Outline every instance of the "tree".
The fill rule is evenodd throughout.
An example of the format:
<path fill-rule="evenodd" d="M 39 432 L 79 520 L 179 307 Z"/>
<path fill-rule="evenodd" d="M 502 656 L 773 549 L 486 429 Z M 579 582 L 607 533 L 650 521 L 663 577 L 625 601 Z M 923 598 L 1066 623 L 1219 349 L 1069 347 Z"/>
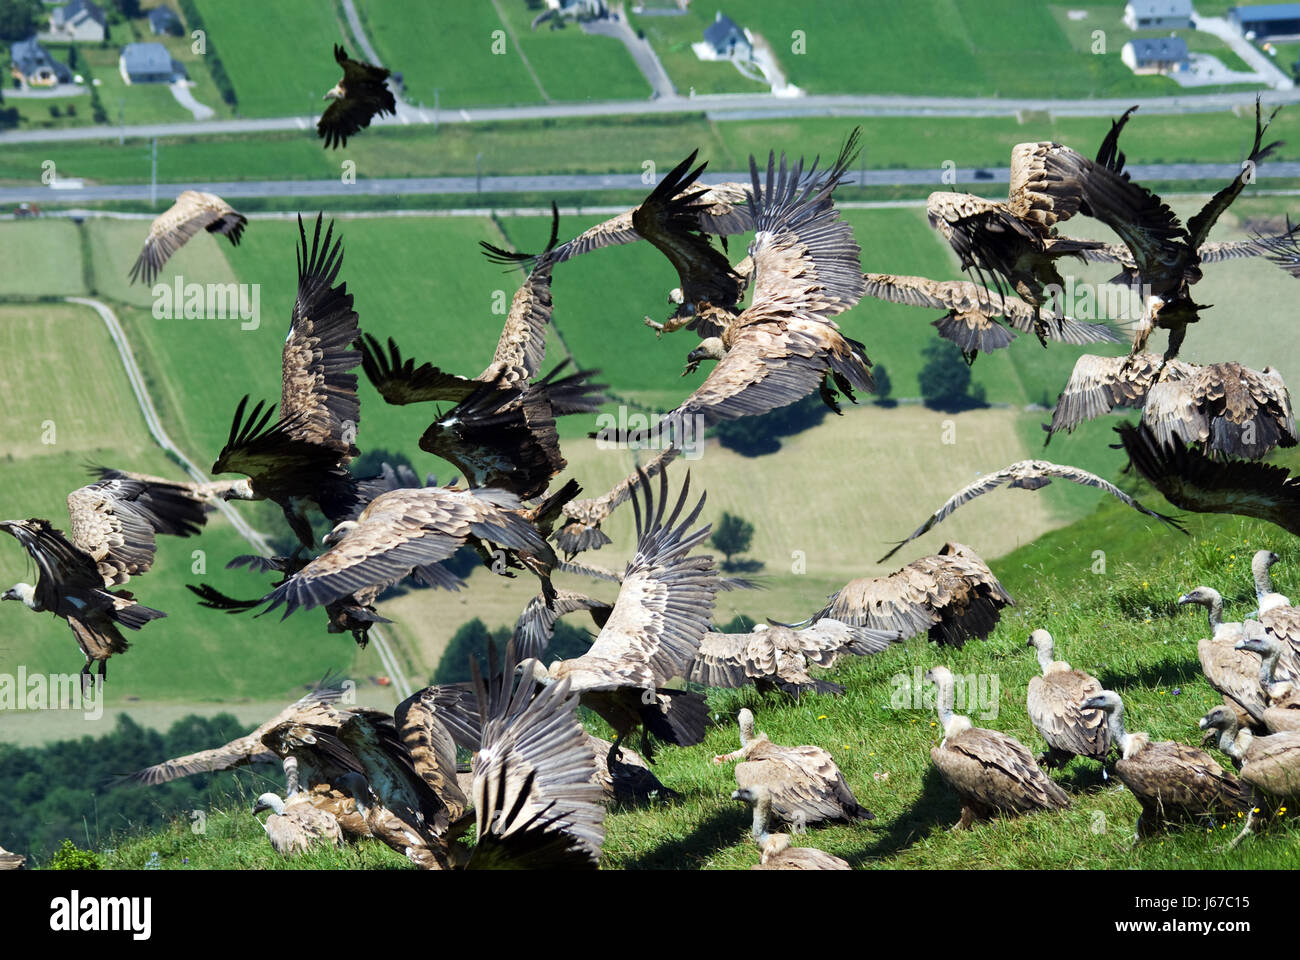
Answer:
<path fill-rule="evenodd" d="M 756 623 L 752 618 L 744 614 L 736 614 L 730 621 L 716 628 L 716 632 L 731 634 L 746 633 L 751 632 Z"/>
<path fill-rule="evenodd" d="M 488 629 L 481 619 L 475 618 L 461 625 L 446 647 L 432 679 L 433 684 L 464 682 L 472 679 L 468 660 L 472 657 L 479 661 L 481 668 L 486 669 L 486 656 L 488 641 L 496 642 L 499 651 L 503 650 L 511 632 L 508 628 L 499 628 L 495 632 Z"/>
<path fill-rule="evenodd" d="M 726 558 L 724 567 L 730 564 L 732 556 L 747 551 L 749 548 L 754 530 L 753 525 L 738 516 L 724 512 L 714 531 L 710 542 L 713 547 L 723 552 Z"/>
<path fill-rule="evenodd" d="M 918 377 L 923 401 L 926 406 L 935 409 L 947 410 L 960 408 L 968 403 L 967 391 L 971 380 L 970 368 L 963 359 L 959 348 L 951 342 L 937 338 L 929 340 L 923 350 L 924 364 Z"/>
<path fill-rule="evenodd" d="M 40 0 L 0 0 L 0 40 L 10 43 L 24 40 L 36 33 L 45 15 Z"/>
<path fill-rule="evenodd" d="M 875 402 L 878 406 L 887 407 L 894 407 L 898 402 L 890 398 L 892 383 L 884 364 L 877 364 L 872 371 L 876 387 Z"/>
<path fill-rule="evenodd" d="M 775 452 L 781 448 L 780 437 L 796 434 L 820 423 L 829 411 L 818 394 L 811 394 L 801 400 L 758 416 L 751 416 L 719 423 L 714 429 L 714 435 L 722 445 L 743 455 L 753 457 Z"/>

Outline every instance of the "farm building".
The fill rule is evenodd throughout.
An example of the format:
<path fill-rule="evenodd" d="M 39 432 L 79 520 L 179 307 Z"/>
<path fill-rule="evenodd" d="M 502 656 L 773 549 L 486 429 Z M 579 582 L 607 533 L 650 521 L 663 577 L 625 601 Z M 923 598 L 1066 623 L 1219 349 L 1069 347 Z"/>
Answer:
<path fill-rule="evenodd" d="M 49 34 L 47 39 L 64 42 L 101 42 L 107 37 L 107 24 L 104 10 L 91 0 L 72 0 L 66 4 L 55 8 L 51 13 Z"/>
<path fill-rule="evenodd" d="M 11 48 L 11 75 L 17 79 L 25 86 L 42 86 L 51 87 L 61 83 L 72 83 L 72 71 L 65 65 L 53 59 L 34 36 L 13 44 Z"/>
<path fill-rule="evenodd" d="M 184 68 L 174 60 L 162 44 L 154 42 L 130 43 L 123 48 L 119 61 L 119 69 L 124 81 L 128 84 L 139 83 L 169 83 L 185 75 Z"/>
<path fill-rule="evenodd" d="M 1164 74 L 1188 69 L 1189 65 L 1188 49 L 1185 42 L 1181 38 L 1173 37 L 1137 39 L 1126 42 L 1121 52 L 1121 61 L 1137 74 Z"/>
<path fill-rule="evenodd" d="M 1233 7 L 1228 14 L 1228 20 L 1244 35 L 1253 34 L 1255 40 L 1264 40 L 1300 37 L 1300 3 L 1288 3 Z"/>
<path fill-rule="evenodd" d="M 721 60 L 734 59 L 749 61 L 753 59 L 752 41 L 747 30 L 741 28 L 721 11 L 716 11 L 715 21 L 704 30 L 703 41 L 692 44 L 692 49 L 701 60 Z"/>
<path fill-rule="evenodd" d="M 1131 0 L 1126 5 L 1123 17 L 1124 22 L 1131 30 L 1148 29 L 1186 29 L 1192 27 L 1193 6 L 1191 0 Z"/>
<path fill-rule="evenodd" d="M 182 34 L 182 27 L 179 17 L 171 8 L 164 6 L 159 6 L 149 12 L 148 17 L 151 33 L 156 36 L 165 34 L 178 35 Z"/>

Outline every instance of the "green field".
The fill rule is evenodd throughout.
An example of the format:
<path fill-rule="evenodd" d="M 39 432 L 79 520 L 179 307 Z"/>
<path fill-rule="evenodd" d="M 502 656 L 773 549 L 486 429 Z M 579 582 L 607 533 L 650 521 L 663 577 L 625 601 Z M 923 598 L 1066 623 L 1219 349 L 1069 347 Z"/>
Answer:
<path fill-rule="evenodd" d="M 80 295 L 86 292 L 82 253 L 77 228 L 69 221 L 16 221 L 0 224 L 0 248 L 6 253 L 5 269 L 0 274 L 0 296 L 21 295 Z"/>

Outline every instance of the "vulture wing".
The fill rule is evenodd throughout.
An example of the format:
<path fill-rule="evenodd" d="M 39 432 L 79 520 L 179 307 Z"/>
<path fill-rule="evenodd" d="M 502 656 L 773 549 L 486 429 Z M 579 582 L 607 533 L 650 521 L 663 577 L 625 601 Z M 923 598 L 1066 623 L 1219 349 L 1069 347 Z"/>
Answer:
<path fill-rule="evenodd" d="M 1242 165 L 1242 170 L 1229 184 L 1214 195 L 1196 215 L 1189 220 L 1187 225 L 1192 248 L 1197 249 L 1206 242 L 1210 230 L 1221 215 L 1241 193 L 1248 182 L 1254 182 L 1256 165 L 1283 144 L 1279 140 L 1262 147 L 1263 134 L 1280 108 L 1275 108 L 1267 120 L 1263 120 L 1260 101 L 1257 96 L 1256 109 L 1256 128 L 1251 152 Z"/>
<path fill-rule="evenodd" d="M 1143 422 L 1155 433 L 1158 444 L 1168 444 L 1176 440 L 1206 444 L 1211 451 L 1257 460 L 1278 445 L 1288 447 L 1297 445 L 1297 435 L 1288 392 L 1279 375 L 1269 371 L 1261 373 L 1232 361 L 1196 368 L 1190 377 L 1173 382 L 1165 380 L 1151 387 L 1143 412 Z"/>
<path fill-rule="evenodd" d="M 611 605 L 588 596 L 570 591 L 559 591 L 549 608 L 545 594 L 538 594 L 530 601 L 519 617 L 514 628 L 513 641 L 521 659 L 541 659 L 553 637 L 555 624 L 560 617 L 579 610 L 589 611 L 598 629 L 604 627 L 612 610 Z"/>
<path fill-rule="evenodd" d="M 343 68 L 344 75 L 337 88 L 342 91 L 342 97 L 334 100 L 322 115 L 317 124 L 318 136 L 323 139 L 325 148 L 345 147 L 349 138 L 368 126 L 376 115 L 396 115 L 396 101 L 386 82 L 390 71 L 367 63 L 351 60 L 342 46 L 336 44 L 334 50 L 335 61 Z"/>
<path fill-rule="evenodd" d="M 375 337 L 364 333 L 358 344 L 362 354 L 362 366 L 368 378 L 386 402 L 396 405 L 435 401 L 461 402 L 480 385 L 477 381 L 445 372 L 427 362 L 416 368 L 413 359 L 404 360 L 394 340 L 389 337 L 387 355 Z"/>
<path fill-rule="evenodd" d="M 559 209 L 552 203 L 552 228 L 549 242 L 542 255 L 534 261 L 525 281 L 514 295 L 509 313 L 496 347 L 492 362 L 478 377 L 479 381 L 499 383 L 504 386 L 526 386 L 538 373 L 545 356 L 545 342 L 552 315 L 551 274 L 555 262 L 552 254 L 558 235 Z M 521 255 L 511 254 L 481 242 L 492 258 L 516 260 Z"/>
<path fill-rule="evenodd" d="M 1163 382 L 1181 380 L 1191 375 L 1195 369 L 1192 365 L 1176 359 L 1165 364 L 1161 375 L 1162 358 L 1157 355 L 1144 353 L 1126 357 L 1080 356 L 1065 387 L 1059 397 L 1048 432 L 1048 438 L 1061 430 L 1071 432 L 1080 424 L 1107 413 L 1119 406 L 1141 408 L 1159 373 Z"/>
<path fill-rule="evenodd" d="M 215 194 L 186 190 L 181 192 L 173 206 L 155 219 L 146 238 L 144 246 L 129 275 L 133 284 L 139 277 L 147 285 L 152 285 L 161 269 L 173 254 L 201 229 L 227 236 L 233 245 L 238 245 L 248 220 Z"/>

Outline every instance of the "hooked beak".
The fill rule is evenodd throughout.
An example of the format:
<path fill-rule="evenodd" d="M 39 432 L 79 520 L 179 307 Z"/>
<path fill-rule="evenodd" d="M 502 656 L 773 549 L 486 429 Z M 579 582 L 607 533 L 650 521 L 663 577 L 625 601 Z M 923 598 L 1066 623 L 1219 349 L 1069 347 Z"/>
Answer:
<path fill-rule="evenodd" d="M 1189 603 L 1193 602 L 1189 595 L 1185 594 L 1179 597 L 1177 603 L 1180 605 L 1185 605 Z"/>
<path fill-rule="evenodd" d="M 11 588 L 4 593 L 0 598 L 0 600 L 17 600 L 21 599 L 16 590 L 16 588 Z"/>
<path fill-rule="evenodd" d="M 337 85 L 326 93 L 321 99 L 344 99 L 344 93 L 339 85 Z"/>
<path fill-rule="evenodd" d="M 269 805 L 261 801 L 258 801 L 253 808 L 252 812 L 254 815 L 272 809 Z"/>

